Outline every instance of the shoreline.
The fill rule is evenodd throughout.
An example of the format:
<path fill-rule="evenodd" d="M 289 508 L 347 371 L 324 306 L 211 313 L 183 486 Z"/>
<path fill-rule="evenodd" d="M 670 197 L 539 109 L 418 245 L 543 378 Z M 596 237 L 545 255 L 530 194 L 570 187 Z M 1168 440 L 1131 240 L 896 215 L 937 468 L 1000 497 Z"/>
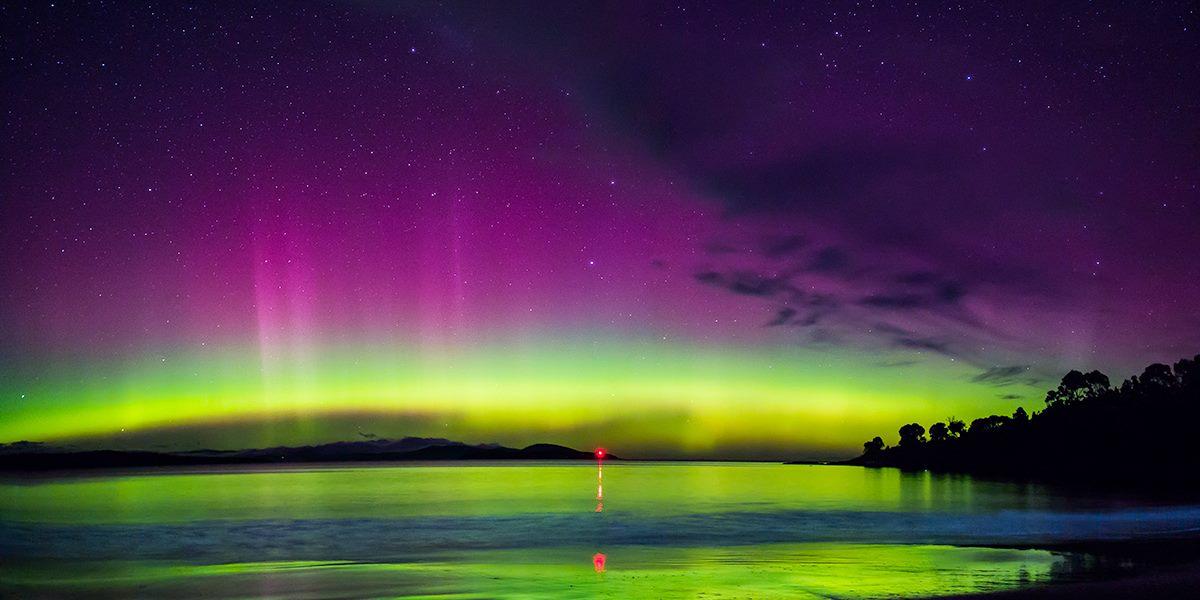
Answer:
<path fill-rule="evenodd" d="M 936 596 L 929 597 L 943 599 L 984 600 L 1082 598 L 1097 599 L 1121 599 L 1138 597 L 1161 598 L 1183 598 L 1193 596 L 1200 587 L 1200 560 L 1184 566 L 1156 569 L 1143 573 L 1132 575 L 1081 581 L 1051 583 L 1025 588 L 962 595 Z"/>
<path fill-rule="evenodd" d="M 1062 579 L 1028 587 L 967 594 L 929 597 L 944 599 L 1008 599 L 1031 598 L 1038 599 L 1081 598 L 1188 597 L 1200 589 L 1200 531 L 1185 535 L 1144 539 L 1100 540 L 1043 544 L 1013 544 L 985 545 L 981 547 L 1047 551 L 1070 556 L 1092 563 L 1082 566 L 1079 571 L 1062 575 Z"/>

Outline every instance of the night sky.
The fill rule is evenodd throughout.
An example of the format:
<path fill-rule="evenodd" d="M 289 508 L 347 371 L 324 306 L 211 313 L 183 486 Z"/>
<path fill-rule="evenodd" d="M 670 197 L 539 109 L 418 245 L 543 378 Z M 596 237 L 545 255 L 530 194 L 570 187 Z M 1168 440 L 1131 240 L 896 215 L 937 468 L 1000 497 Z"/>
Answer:
<path fill-rule="evenodd" d="M 1193 2 L 948 4 L 670 3 L 109 3 L 38 2 L 0 5 L 3 90 L 0 175 L 0 442 L 35 440 L 86 447 L 227 448 L 413 435 L 510 444 L 602 445 L 627 456 L 845 457 L 876 433 L 892 442 L 899 424 L 1041 408 L 1044 391 L 1068 368 L 1100 368 L 1116 379 L 1200 351 L 1200 24 Z"/>

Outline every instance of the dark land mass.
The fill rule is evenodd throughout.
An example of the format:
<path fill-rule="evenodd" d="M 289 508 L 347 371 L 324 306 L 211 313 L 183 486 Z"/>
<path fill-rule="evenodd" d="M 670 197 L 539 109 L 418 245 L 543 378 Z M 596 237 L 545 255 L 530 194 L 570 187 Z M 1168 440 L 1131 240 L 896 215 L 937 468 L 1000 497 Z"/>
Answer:
<path fill-rule="evenodd" d="M 888 447 L 880 436 L 865 443 L 862 456 L 836 464 L 966 473 L 980 476 L 1070 484 L 1200 491 L 1200 455 L 1194 434 L 1200 422 L 1200 355 L 1170 365 L 1154 364 L 1115 387 L 1101 371 L 1067 373 L 1055 389 L 1047 391 L 1044 408 L 1031 414 L 1018 407 L 1012 416 L 996 415 L 975 419 L 969 425 L 953 417 L 926 428 L 916 422 L 900 426 L 898 444 Z"/>
<path fill-rule="evenodd" d="M 386 439 L 333 443 L 311 446 L 238 450 L 234 451 L 206 450 L 167 452 L 110 450 L 75 451 L 26 442 L 0 445 L 0 470 L 36 470 L 208 465 L 275 464 L 292 464 L 334 462 L 476 460 L 595 460 L 593 453 L 552 444 L 536 444 L 517 449 L 494 444 L 471 445 L 444 439 L 407 437 L 399 440 Z M 604 459 L 620 459 L 607 454 Z"/>

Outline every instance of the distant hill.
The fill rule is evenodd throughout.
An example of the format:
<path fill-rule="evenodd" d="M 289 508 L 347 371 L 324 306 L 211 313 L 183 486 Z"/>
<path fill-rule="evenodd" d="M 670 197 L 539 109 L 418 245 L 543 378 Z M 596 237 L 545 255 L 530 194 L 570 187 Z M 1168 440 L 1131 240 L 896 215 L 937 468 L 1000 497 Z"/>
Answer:
<path fill-rule="evenodd" d="M 592 453 L 552 444 L 536 444 L 517 449 L 493 444 L 472 445 L 440 438 L 405 437 L 397 440 L 384 439 L 333 443 L 311 446 L 234 450 L 201 450 L 177 452 L 106 450 L 81 451 L 57 448 L 34 442 L 18 442 L 11 444 L 0 444 L 0 470 L 37 470 L 240 464 L 295 464 L 329 462 L 478 460 L 594 460 Z M 618 459 L 610 455 L 605 459 Z"/>

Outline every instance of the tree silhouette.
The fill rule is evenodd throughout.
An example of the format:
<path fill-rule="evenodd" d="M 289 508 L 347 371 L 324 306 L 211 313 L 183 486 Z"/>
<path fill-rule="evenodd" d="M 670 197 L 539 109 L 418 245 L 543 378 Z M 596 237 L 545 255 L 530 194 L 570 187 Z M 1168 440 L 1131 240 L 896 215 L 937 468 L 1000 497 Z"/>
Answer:
<path fill-rule="evenodd" d="M 1097 397 L 1109 389 L 1110 385 L 1108 377 L 1099 371 L 1092 371 L 1086 374 L 1076 370 L 1071 370 L 1063 377 L 1057 388 L 1048 392 L 1046 398 L 1046 406 L 1063 406 Z"/>
<path fill-rule="evenodd" d="M 899 432 L 900 439 L 898 444 L 902 448 L 917 448 L 925 442 L 925 428 L 917 423 L 911 423 L 900 427 Z"/>
<path fill-rule="evenodd" d="M 993 415 L 987 417 L 979 418 L 972 421 L 968 432 L 973 435 L 978 435 L 993 432 L 1003 427 L 1012 421 L 1011 417 L 1000 415 Z"/>
<path fill-rule="evenodd" d="M 943 422 L 937 422 L 930 426 L 929 431 L 928 431 L 931 442 L 942 442 L 950 438 L 950 434 L 948 426 Z"/>
<path fill-rule="evenodd" d="M 1070 370 L 1046 396 L 1046 407 L 1030 415 L 1022 406 L 1015 409 L 1011 416 L 993 415 L 972 420 L 969 427 L 961 420 L 953 417 L 930 426 L 928 444 L 925 438 L 926 429 L 914 422 L 899 427 L 899 445 L 887 448 L 879 436 L 864 445 L 864 455 L 849 463 L 876 466 L 990 473 L 1050 479 L 1079 479 L 1177 487 L 1188 486 L 1200 487 L 1200 454 L 1193 449 L 1194 428 L 1200 421 L 1200 355 L 1179 360 L 1170 366 L 1156 362 L 1114 388 L 1105 373 Z"/>
<path fill-rule="evenodd" d="M 1159 389 L 1173 386 L 1175 382 L 1175 378 L 1170 367 L 1164 364 L 1158 363 L 1147 366 L 1139 380 L 1142 386 Z"/>
<path fill-rule="evenodd" d="M 1175 363 L 1174 368 L 1174 374 L 1178 381 L 1180 386 L 1185 389 L 1197 387 L 1200 383 L 1200 355 L 1194 359 L 1183 359 Z"/>
<path fill-rule="evenodd" d="M 871 440 L 863 444 L 864 451 L 864 455 L 873 456 L 877 455 L 884 449 L 885 445 L 881 437 L 877 436 Z"/>
<path fill-rule="evenodd" d="M 961 437 L 966 431 L 966 425 L 962 420 L 952 417 L 948 420 L 948 431 L 955 437 Z"/>

